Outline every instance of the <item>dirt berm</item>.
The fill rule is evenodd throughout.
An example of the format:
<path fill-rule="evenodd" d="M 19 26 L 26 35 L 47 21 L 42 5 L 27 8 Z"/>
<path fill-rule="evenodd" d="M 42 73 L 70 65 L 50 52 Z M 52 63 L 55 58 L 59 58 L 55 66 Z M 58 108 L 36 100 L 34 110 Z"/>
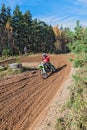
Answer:
<path fill-rule="evenodd" d="M 56 66 L 57 72 L 51 75 L 46 79 L 45 80 L 41 78 L 39 71 L 35 69 L 35 65 L 39 64 L 41 60 L 41 55 L 37 55 L 35 56 L 29 56 L 21 57 L 21 60 L 24 65 L 30 65 L 31 67 L 32 69 L 21 74 L 15 75 L 14 76 L 2 79 L 0 79 L 0 130 L 25 130 L 30 128 L 35 120 L 41 112 L 48 104 L 52 99 L 57 92 L 62 83 L 68 78 L 70 72 L 71 66 L 69 62 L 68 61 L 68 55 L 50 55 L 51 61 L 52 64 Z M 32 67 L 33 65 L 34 67 L 33 69 Z"/>

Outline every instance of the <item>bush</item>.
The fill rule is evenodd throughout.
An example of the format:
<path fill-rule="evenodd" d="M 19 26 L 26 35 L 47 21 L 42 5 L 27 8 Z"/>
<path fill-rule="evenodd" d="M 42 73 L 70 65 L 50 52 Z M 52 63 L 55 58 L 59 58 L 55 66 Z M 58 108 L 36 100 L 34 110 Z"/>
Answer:
<path fill-rule="evenodd" d="M 9 49 L 5 49 L 2 51 L 2 55 L 7 56 L 11 55 L 10 54 L 10 50 Z"/>

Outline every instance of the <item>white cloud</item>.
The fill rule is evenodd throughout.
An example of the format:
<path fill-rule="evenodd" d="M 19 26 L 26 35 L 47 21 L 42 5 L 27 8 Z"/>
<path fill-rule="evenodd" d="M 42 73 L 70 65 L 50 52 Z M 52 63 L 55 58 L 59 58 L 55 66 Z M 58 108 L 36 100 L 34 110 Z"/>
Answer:
<path fill-rule="evenodd" d="M 79 0 L 75 1 L 76 6 L 77 5 L 80 5 L 84 7 L 87 7 L 87 0 Z"/>
<path fill-rule="evenodd" d="M 87 20 L 81 20 L 81 22 L 80 22 L 83 27 L 87 27 Z"/>
<path fill-rule="evenodd" d="M 59 21 L 67 19 L 68 16 L 64 16 L 62 17 L 54 17 L 54 22 L 59 22 Z"/>
<path fill-rule="evenodd" d="M 57 18 L 59 17 L 49 16 L 51 17 L 39 17 L 37 18 L 45 22 L 49 25 L 56 26 L 54 25 L 59 25 L 59 28 L 62 24 L 63 27 L 68 27 L 73 30 L 74 29 L 76 25 L 76 21 L 78 20 L 77 17 L 72 16 L 74 17 L 63 16 L 65 17 L 61 17 Z M 83 20 L 80 21 L 81 26 L 87 27 L 87 21 Z"/>
<path fill-rule="evenodd" d="M 87 4 L 87 0 L 78 0 L 77 2 L 85 4 Z"/>
<path fill-rule="evenodd" d="M 49 24 L 54 25 L 55 25 L 61 22 L 62 21 L 67 19 L 69 17 L 67 16 L 60 17 L 52 16 L 45 17 L 39 16 L 37 16 L 37 18 L 43 21 L 44 21 Z"/>

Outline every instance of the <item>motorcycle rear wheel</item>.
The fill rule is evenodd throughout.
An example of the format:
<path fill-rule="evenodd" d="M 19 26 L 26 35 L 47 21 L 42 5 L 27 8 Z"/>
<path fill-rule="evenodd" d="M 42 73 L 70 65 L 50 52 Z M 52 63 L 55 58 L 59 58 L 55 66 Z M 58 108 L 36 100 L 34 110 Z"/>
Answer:
<path fill-rule="evenodd" d="M 52 72 L 56 72 L 56 69 L 54 65 L 51 65 L 51 70 Z"/>

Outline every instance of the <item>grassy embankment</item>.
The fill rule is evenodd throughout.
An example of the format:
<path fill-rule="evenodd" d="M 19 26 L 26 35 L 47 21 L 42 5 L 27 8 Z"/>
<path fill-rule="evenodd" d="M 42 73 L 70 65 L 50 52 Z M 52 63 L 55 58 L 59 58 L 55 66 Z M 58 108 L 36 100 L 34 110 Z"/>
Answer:
<path fill-rule="evenodd" d="M 76 47 L 76 50 L 75 57 L 76 57 L 73 62 L 74 63 L 74 67 L 77 68 L 76 73 L 76 74 L 72 76 L 73 80 L 73 84 L 69 87 L 70 89 L 70 96 L 68 100 L 64 106 L 63 107 L 61 111 L 62 111 L 60 117 L 58 117 L 55 130 L 87 130 L 87 50 L 86 45 L 87 47 L 86 43 L 83 48 L 83 44 L 78 44 L 78 46 L 74 46 Z M 78 52 L 77 50 L 78 48 L 79 50 Z M 74 49 L 75 52 L 75 48 Z"/>

